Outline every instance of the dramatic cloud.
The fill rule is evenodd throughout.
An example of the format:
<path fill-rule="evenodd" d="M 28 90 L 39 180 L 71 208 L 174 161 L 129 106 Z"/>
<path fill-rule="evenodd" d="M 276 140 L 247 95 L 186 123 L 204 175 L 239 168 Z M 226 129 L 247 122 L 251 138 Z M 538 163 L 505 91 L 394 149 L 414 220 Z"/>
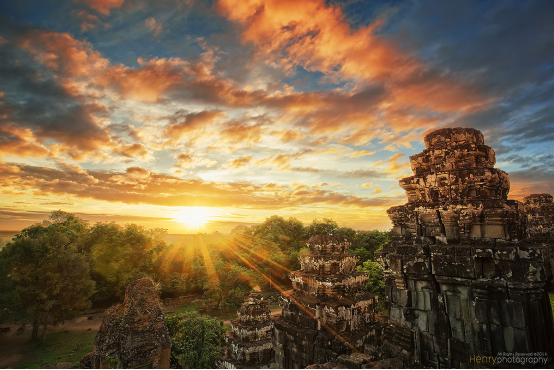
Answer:
<path fill-rule="evenodd" d="M 482 130 L 486 143 L 496 151 L 497 167 L 510 173 L 512 199 L 520 199 L 532 192 L 554 192 L 551 149 L 554 142 L 553 74 L 554 70 L 554 5 L 550 2 L 491 2 L 463 1 L 395 2 L 255 0 L 173 1 L 76 0 L 40 3 L 40 17 L 36 18 L 36 4 L 28 0 L 0 3 L 0 10 L 5 16 L 0 27 L 0 205 L 3 221 L 36 219 L 54 206 L 85 214 L 122 216 L 148 211 L 152 225 L 187 206 L 211 207 L 219 225 L 235 223 L 236 213 L 248 224 L 264 220 L 270 212 L 300 218 L 306 223 L 317 217 L 330 217 L 357 228 L 390 227 L 385 208 L 406 202 L 397 178 L 411 175 L 409 156 L 424 150 L 423 136 L 439 127 L 465 126 Z"/>
<path fill-rule="evenodd" d="M 118 8 L 122 6 L 124 0 L 74 0 L 76 1 L 85 3 L 93 9 L 105 15 L 109 15 L 110 13 L 110 9 L 114 8 Z"/>

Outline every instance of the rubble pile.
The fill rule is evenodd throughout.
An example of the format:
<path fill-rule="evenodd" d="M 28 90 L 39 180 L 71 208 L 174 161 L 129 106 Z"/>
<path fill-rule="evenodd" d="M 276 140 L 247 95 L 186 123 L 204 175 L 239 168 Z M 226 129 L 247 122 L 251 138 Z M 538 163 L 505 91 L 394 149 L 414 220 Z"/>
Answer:
<path fill-rule="evenodd" d="M 262 300 L 261 294 L 257 293 L 252 293 L 242 305 L 238 312 L 238 318 L 231 321 L 232 331 L 226 335 L 226 345 L 223 356 L 219 357 L 216 362 L 218 368 L 236 369 L 245 368 L 268 368 L 274 357 L 274 353 L 271 339 L 272 337 L 272 323 L 270 319 L 270 311 L 268 302 Z"/>
<path fill-rule="evenodd" d="M 346 237 L 317 235 L 310 238 L 307 243 L 311 253 L 299 256 L 301 270 L 290 273 L 289 277 L 293 283 L 293 289 L 282 293 L 281 298 L 282 314 L 274 319 L 273 345 L 275 350 L 275 361 L 279 368 L 304 368 L 313 364 L 322 364 L 333 361 L 343 354 L 349 355 L 354 352 L 363 352 L 364 341 L 374 333 L 374 309 L 378 298 L 362 289 L 369 276 L 356 270 L 356 263 L 360 257 L 349 253 L 350 243 Z"/>
<path fill-rule="evenodd" d="M 99 331 L 94 342 L 94 351 L 83 359 L 90 362 L 93 368 L 154 368 L 169 368 L 171 342 L 154 281 L 146 278 L 132 281 L 126 289 L 124 303 L 113 306 L 105 312 Z"/>
<path fill-rule="evenodd" d="M 399 180 L 408 197 L 406 205 L 391 208 L 387 211 L 393 223 L 394 237 L 377 256 L 385 272 L 386 294 L 391 322 L 398 333 L 393 342 L 412 354 L 417 362 L 430 367 L 475 367 L 470 359 L 479 356 L 495 356 L 502 352 L 514 353 L 544 352 L 554 357 L 554 334 L 552 314 L 546 290 L 552 279 L 554 232 L 554 205 L 549 194 L 537 194 L 526 197 L 523 202 L 508 200 L 509 180 L 507 173 L 495 168 L 495 151 L 486 145 L 480 131 L 468 128 L 448 128 L 435 131 L 425 137 L 426 150 L 409 158 L 415 175 Z"/>

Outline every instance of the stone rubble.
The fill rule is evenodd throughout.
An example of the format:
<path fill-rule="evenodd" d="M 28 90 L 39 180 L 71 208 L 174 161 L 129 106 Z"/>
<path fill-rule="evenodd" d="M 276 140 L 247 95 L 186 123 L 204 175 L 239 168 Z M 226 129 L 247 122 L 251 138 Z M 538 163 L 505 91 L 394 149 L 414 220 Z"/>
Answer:
<path fill-rule="evenodd" d="M 476 367 L 471 356 L 494 356 L 502 352 L 545 352 L 552 358 L 554 354 L 554 327 L 547 291 L 551 283 L 554 260 L 554 205 L 550 194 L 536 194 L 526 197 L 523 202 L 508 200 L 509 180 L 507 173 L 494 168 L 495 156 L 494 150 L 485 145 L 481 132 L 468 128 L 448 128 L 435 131 L 425 137 L 426 150 L 409 158 L 415 175 L 399 180 L 408 197 L 408 204 L 391 208 L 387 211 L 393 223 L 394 236 L 377 256 L 385 273 L 386 294 L 391 322 L 396 330 L 405 332 L 393 342 L 412 354 L 415 361 L 427 367 Z"/>

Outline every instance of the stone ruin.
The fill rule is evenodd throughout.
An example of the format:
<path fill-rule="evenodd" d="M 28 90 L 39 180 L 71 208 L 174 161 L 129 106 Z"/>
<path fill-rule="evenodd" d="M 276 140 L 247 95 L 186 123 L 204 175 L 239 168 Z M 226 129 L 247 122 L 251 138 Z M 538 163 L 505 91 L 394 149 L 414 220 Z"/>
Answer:
<path fill-rule="evenodd" d="M 400 179 L 400 185 L 407 193 L 408 201 L 405 205 L 390 208 L 387 212 L 394 225 L 394 237 L 377 255 L 385 274 L 387 299 L 390 318 L 396 338 L 391 340 L 413 356 L 415 361 L 427 367 L 481 367 L 475 360 L 476 356 L 496 356 L 501 352 L 515 353 L 543 352 L 554 358 L 554 331 L 552 313 L 547 293 L 551 283 L 554 260 L 554 205 L 549 194 L 537 194 L 526 197 L 523 202 L 508 200 L 509 178 L 505 172 L 495 168 L 495 151 L 484 144 L 482 132 L 467 128 L 445 128 L 433 132 L 425 137 L 426 150 L 409 158 L 415 176 Z"/>
<path fill-rule="evenodd" d="M 225 336 L 226 346 L 223 351 L 223 356 L 219 357 L 216 362 L 216 367 L 224 369 L 259 368 L 259 369 L 268 368 L 273 361 L 274 355 L 272 340 L 272 322 L 270 318 L 270 311 L 268 302 L 262 300 L 261 294 L 253 292 L 242 305 L 238 312 L 238 318 L 231 321 L 232 331 Z"/>
<path fill-rule="evenodd" d="M 366 340 L 375 335 L 374 318 L 374 310 L 378 297 L 362 290 L 368 277 L 365 273 L 356 271 L 356 264 L 360 257 L 349 253 L 350 243 L 346 237 L 317 235 L 310 238 L 307 243 L 311 253 L 298 256 L 302 267 L 299 271 L 292 272 L 289 276 L 293 284 L 293 289 L 282 293 L 281 298 L 282 314 L 274 318 L 273 346 L 275 351 L 275 362 L 279 368 L 304 368 L 313 364 L 322 364 L 336 360 L 340 356 L 363 351 Z"/>
<path fill-rule="evenodd" d="M 85 357 L 83 362 L 90 362 L 92 368 L 141 368 L 169 368 L 170 360 L 171 341 L 167 327 L 165 323 L 160 300 L 156 290 L 156 284 L 149 278 L 132 281 L 126 289 L 124 303 L 113 306 L 104 313 L 102 323 L 94 342 L 94 351 Z"/>

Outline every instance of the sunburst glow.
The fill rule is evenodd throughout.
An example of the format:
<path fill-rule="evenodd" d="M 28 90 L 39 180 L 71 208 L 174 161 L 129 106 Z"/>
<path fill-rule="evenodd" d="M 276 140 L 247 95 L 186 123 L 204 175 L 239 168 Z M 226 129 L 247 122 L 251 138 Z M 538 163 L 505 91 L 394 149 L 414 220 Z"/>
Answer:
<path fill-rule="evenodd" d="M 203 207 L 183 207 L 175 216 L 174 220 L 183 224 L 184 224 L 190 228 L 199 228 L 203 226 L 210 221 L 210 219 L 213 215 L 209 208 Z"/>

